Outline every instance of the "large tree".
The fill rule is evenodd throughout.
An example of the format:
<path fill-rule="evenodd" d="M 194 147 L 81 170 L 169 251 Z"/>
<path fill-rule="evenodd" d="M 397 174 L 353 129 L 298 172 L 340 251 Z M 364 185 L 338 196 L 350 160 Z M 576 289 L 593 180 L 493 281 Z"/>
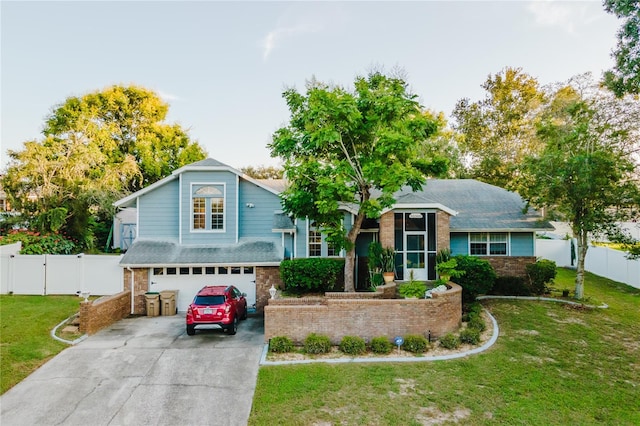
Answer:
<path fill-rule="evenodd" d="M 552 208 L 571 224 L 578 250 L 575 295 L 580 300 L 584 294 L 584 266 L 590 238 L 600 235 L 616 236 L 619 230 L 617 223 L 630 217 L 637 217 L 640 203 L 640 193 L 638 177 L 638 164 L 633 157 L 637 151 L 636 141 L 640 135 L 640 110 L 638 102 L 618 100 L 607 92 L 597 90 L 592 81 L 580 78 L 559 89 L 541 114 L 537 135 L 544 144 L 544 151 L 526 158 L 522 167 L 522 178 L 519 182 L 519 193 L 534 206 Z"/>
<path fill-rule="evenodd" d="M 9 151 L 10 163 L 2 182 L 15 210 L 21 213 L 20 218 L 28 227 L 40 231 L 61 231 L 78 240 L 84 248 L 91 248 L 96 242 L 96 236 L 106 238 L 113 214 L 111 204 L 115 199 L 156 181 L 177 168 L 205 157 L 204 151 L 177 124 L 164 123 L 169 106 L 153 92 L 139 87 L 115 86 L 79 97 L 70 97 L 63 103 L 55 107 L 45 122 L 42 139 L 25 142 L 21 151 Z"/>
<path fill-rule="evenodd" d="M 618 40 L 616 48 L 611 55 L 615 60 L 615 65 L 613 69 L 605 73 L 604 78 L 605 85 L 615 93 L 619 98 L 626 94 L 640 95 L 640 0 L 604 0 L 604 6 L 606 11 L 613 14 L 624 21 L 617 34 Z"/>
<path fill-rule="evenodd" d="M 415 96 L 408 91 L 406 82 L 401 78 L 373 72 L 366 77 L 356 77 L 354 91 L 349 91 L 339 86 L 325 84 L 315 81 L 308 83 L 304 95 L 293 89 L 286 90 L 283 95 L 291 112 L 289 124 L 275 132 L 270 147 L 272 156 L 282 157 L 289 187 L 283 194 L 283 208 L 297 217 L 307 217 L 323 230 L 333 244 L 346 249 L 345 274 L 345 291 L 354 291 L 355 242 L 364 219 L 378 217 L 383 209 L 394 204 L 393 194 L 405 184 L 418 190 L 425 181 L 425 175 L 446 171 L 445 161 L 438 159 L 431 161 L 419 160 L 417 153 L 419 144 L 437 131 L 437 122 L 425 115 Z M 341 206 L 350 205 L 356 212 L 352 227 L 347 231 L 344 226 Z"/>
<path fill-rule="evenodd" d="M 540 147 L 535 135 L 533 118 L 544 101 L 544 93 L 540 88 L 537 80 L 518 68 L 507 67 L 495 75 L 489 75 L 482 85 L 486 92 L 486 98 L 472 103 L 467 97 L 458 101 L 453 112 L 455 122 L 453 127 L 462 135 L 459 145 L 469 175 L 482 181 L 502 187 L 508 187 L 516 178 L 518 165 L 525 156 L 536 152 Z"/>

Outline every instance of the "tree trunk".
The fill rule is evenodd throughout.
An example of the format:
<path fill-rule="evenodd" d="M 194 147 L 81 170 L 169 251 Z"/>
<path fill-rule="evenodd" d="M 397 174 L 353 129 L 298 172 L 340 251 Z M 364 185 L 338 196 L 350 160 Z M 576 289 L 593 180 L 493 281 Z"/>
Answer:
<path fill-rule="evenodd" d="M 355 243 L 365 217 L 364 212 L 359 211 L 355 218 L 354 223 L 347 235 L 347 239 L 349 243 L 349 249 L 346 254 L 345 262 L 344 279 L 344 292 L 355 292 L 355 282 L 354 278 L 355 260 L 355 255 L 356 247 Z M 368 193 L 366 198 L 368 200 Z"/>
<path fill-rule="evenodd" d="M 588 232 L 583 229 L 579 229 L 577 233 L 574 231 L 577 236 L 577 250 L 578 254 L 577 259 L 576 280 L 575 285 L 575 299 L 583 299 L 584 295 L 584 283 L 585 263 L 586 255 L 588 248 Z"/>

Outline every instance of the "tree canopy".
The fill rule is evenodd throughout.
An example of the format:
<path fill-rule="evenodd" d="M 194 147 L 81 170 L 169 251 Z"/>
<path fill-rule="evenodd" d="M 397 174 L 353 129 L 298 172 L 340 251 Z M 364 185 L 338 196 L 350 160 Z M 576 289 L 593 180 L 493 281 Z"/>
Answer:
<path fill-rule="evenodd" d="M 70 97 L 63 103 L 55 107 L 45 121 L 42 139 L 25 142 L 21 151 L 9 151 L 10 163 L 2 182 L 14 209 L 21 213 L 19 219 L 31 229 L 42 231 L 60 231 L 78 240 L 83 248 L 92 248 L 97 241 L 106 239 L 113 215 L 112 202 L 116 199 L 162 178 L 178 167 L 205 158 L 204 150 L 196 142 L 192 142 L 180 125 L 164 123 L 169 107 L 153 92 L 137 86 L 113 86 L 104 90 L 77 97 Z"/>
<path fill-rule="evenodd" d="M 617 34 L 618 41 L 616 48 L 611 55 L 615 61 L 615 65 L 613 69 L 605 73 L 604 78 L 604 84 L 619 97 L 628 94 L 640 95 L 640 0 L 604 0 L 604 7 L 606 11 L 623 20 L 622 25 Z"/>
<path fill-rule="evenodd" d="M 479 180 L 505 188 L 515 179 L 519 164 L 525 156 L 535 153 L 541 148 L 539 142 L 535 137 L 533 118 L 545 100 L 544 92 L 540 88 L 537 80 L 517 68 L 507 67 L 495 75 L 489 75 L 482 86 L 486 91 L 486 98 L 472 103 L 467 97 L 458 101 L 453 112 L 455 122 L 453 127 L 460 133 L 459 147 L 469 175 Z"/>
<path fill-rule="evenodd" d="M 617 222 L 632 217 L 637 217 L 640 203 L 640 190 L 638 176 L 638 163 L 634 160 L 640 129 L 640 110 L 638 104 L 615 99 L 611 94 L 597 89 L 592 81 L 580 78 L 559 89 L 542 112 L 536 134 L 544 144 L 544 149 L 539 153 L 526 157 L 521 168 L 522 174 L 518 187 L 520 194 L 534 206 L 553 208 L 571 224 L 578 248 L 576 288 L 576 298 L 583 298 L 584 264 L 589 238 L 599 235 L 615 236 L 618 232 Z"/>
<path fill-rule="evenodd" d="M 284 170 L 281 168 L 273 166 L 266 166 L 262 165 L 260 166 L 249 166 L 241 168 L 240 171 L 245 174 L 252 178 L 257 179 L 282 179 L 284 175 Z"/>
<path fill-rule="evenodd" d="M 338 86 L 313 81 L 308 83 L 304 95 L 292 88 L 283 93 L 291 114 L 289 124 L 277 130 L 270 145 L 271 156 L 283 158 L 285 174 L 291 186 L 283 193 L 283 208 L 297 217 L 307 217 L 318 225 L 335 245 L 347 250 L 345 265 L 345 291 L 354 291 L 354 277 L 355 241 L 365 217 L 377 217 L 383 209 L 394 204 L 393 194 L 405 184 L 419 190 L 427 175 L 446 172 L 446 161 L 439 158 L 428 160 L 419 159 L 417 152 L 419 144 L 437 131 L 438 122 L 426 116 L 403 79 L 374 72 L 365 77 L 356 77 L 353 92 Z M 357 211 L 353 225 L 347 232 L 343 222 L 343 214 L 339 208 L 349 205 Z M 372 196 L 372 190 L 376 190 L 376 197 Z"/>

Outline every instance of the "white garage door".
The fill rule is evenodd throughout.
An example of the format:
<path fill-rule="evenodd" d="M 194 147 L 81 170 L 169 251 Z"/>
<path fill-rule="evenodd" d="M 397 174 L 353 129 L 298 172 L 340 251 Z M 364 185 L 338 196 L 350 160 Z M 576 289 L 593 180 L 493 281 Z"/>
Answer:
<path fill-rule="evenodd" d="M 247 294 L 247 303 L 249 308 L 253 308 L 256 302 L 255 267 L 251 266 L 223 266 L 209 267 L 192 266 L 188 267 L 167 267 L 151 268 L 150 291 L 157 292 L 165 290 L 179 290 L 176 306 L 180 312 L 185 312 L 198 290 L 207 285 L 234 285 L 242 292 Z"/>

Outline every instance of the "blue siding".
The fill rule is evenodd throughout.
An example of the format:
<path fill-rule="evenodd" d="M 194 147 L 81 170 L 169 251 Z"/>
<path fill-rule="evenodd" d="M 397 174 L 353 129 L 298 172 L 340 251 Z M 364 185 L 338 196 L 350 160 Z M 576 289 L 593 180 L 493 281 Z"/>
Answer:
<path fill-rule="evenodd" d="M 523 233 L 511 233 L 511 256 L 534 256 L 534 246 L 535 242 L 534 238 L 534 234 L 531 232 L 526 233 L 522 232 Z"/>
<path fill-rule="evenodd" d="M 452 255 L 469 255 L 468 248 L 468 233 L 450 233 L 450 243 Z"/>
<path fill-rule="evenodd" d="M 182 213 L 182 221 L 180 225 L 182 230 L 182 244 L 231 244 L 236 243 L 237 219 L 237 175 L 231 172 L 223 171 L 205 172 L 207 171 L 191 171 L 182 173 L 181 178 L 182 198 L 180 202 Z M 192 203 L 191 198 L 192 184 L 209 183 L 225 184 L 225 230 L 213 232 L 192 231 L 191 227 L 192 219 Z"/>
<path fill-rule="evenodd" d="M 139 217 L 138 236 L 142 238 L 165 239 L 178 239 L 178 219 L 179 217 L 177 199 L 178 201 L 178 179 L 165 184 L 150 192 L 141 196 L 138 201 L 138 213 Z"/>
<path fill-rule="evenodd" d="M 303 257 L 307 257 L 307 245 L 308 241 L 307 228 L 307 219 L 297 219 L 296 248 L 296 252 L 294 257 L 298 258 Z"/>
<path fill-rule="evenodd" d="M 239 237 L 264 238 L 276 238 L 281 239 L 281 233 L 272 233 L 274 213 L 282 209 L 279 196 L 268 191 L 250 182 L 240 179 L 240 185 L 239 208 Z M 246 207 L 250 203 L 253 207 Z"/>

